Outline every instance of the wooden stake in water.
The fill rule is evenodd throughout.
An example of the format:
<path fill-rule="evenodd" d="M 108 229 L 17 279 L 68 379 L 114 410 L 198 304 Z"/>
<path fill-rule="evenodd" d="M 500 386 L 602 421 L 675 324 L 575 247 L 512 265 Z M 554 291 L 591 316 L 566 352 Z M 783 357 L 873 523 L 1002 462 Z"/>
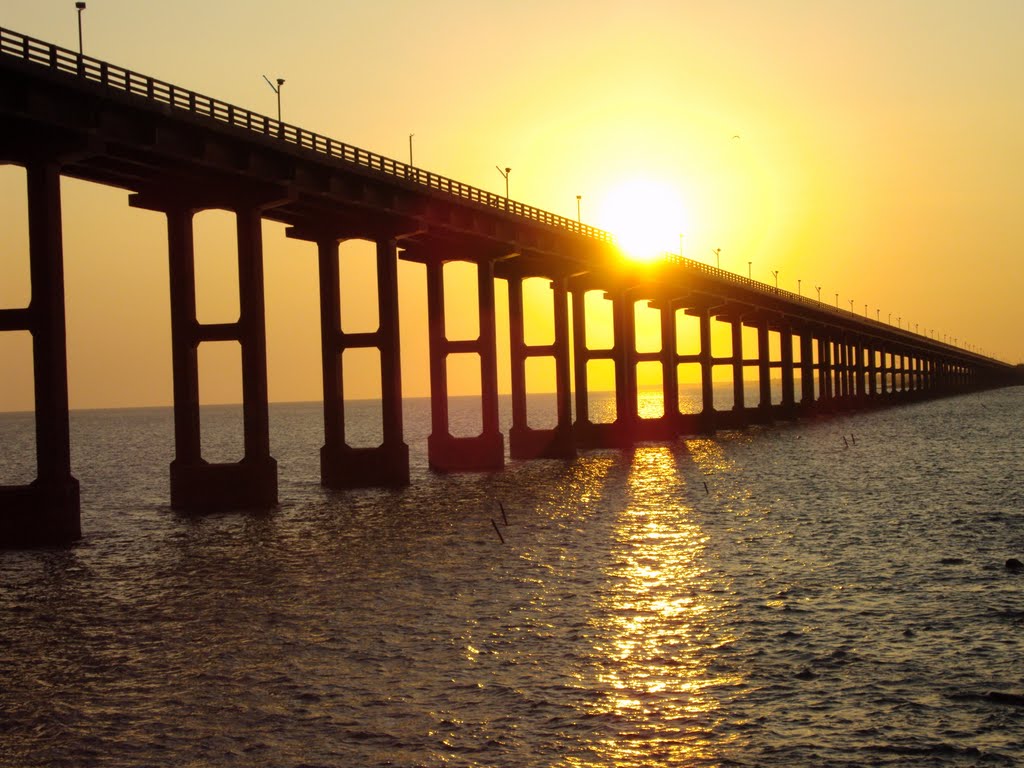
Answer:
<path fill-rule="evenodd" d="M 493 518 L 491 518 L 492 525 L 498 536 L 502 544 L 506 543 L 499 528 Z"/>
<path fill-rule="evenodd" d="M 709 495 L 709 490 L 708 485 L 706 481 L 703 482 L 703 483 L 706 493 L 706 495 Z"/>
<path fill-rule="evenodd" d="M 849 443 L 845 435 L 844 437 L 843 435 L 844 445 L 847 448 L 849 448 Z"/>
<path fill-rule="evenodd" d="M 501 501 L 499 499 L 499 506 L 502 516 L 504 524 L 507 526 L 509 525 L 505 510 Z"/>

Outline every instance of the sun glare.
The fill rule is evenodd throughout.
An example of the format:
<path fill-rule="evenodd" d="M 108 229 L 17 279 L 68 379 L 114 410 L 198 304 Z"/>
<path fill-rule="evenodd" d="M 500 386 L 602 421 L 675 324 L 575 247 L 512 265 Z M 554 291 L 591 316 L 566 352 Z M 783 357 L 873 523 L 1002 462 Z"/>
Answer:
<path fill-rule="evenodd" d="M 617 185 L 608 193 L 599 207 L 599 220 L 597 224 L 614 235 L 618 244 L 627 256 L 638 261 L 654 261 L 665 252 L 679 253 L 681 233 L 685 233 L 684 206 L 677 189 L 667 183 L 646 179 L 633 179 Z"/>

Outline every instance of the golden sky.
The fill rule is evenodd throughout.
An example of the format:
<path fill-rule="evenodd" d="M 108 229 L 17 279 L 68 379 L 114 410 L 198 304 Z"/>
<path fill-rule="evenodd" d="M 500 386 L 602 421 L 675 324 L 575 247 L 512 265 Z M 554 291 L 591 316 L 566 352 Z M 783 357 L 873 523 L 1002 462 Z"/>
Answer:
<path fill-rule="evenodd" d="M 285 121 L 405 161 L 413 132 L 415 165 L 501 194 L 505 183 L 494 166 L 511 167 L 511 197 L 574 218 L 579 194 L 584 222 L 627 232 L 643 211 L 655 211 L 660 247 L 677 251 L 712 264 L 718 247 L 723 268 L 781 286 L 848 305 L 960 340 L 1008 362 L 1024 362 L 1022 183 L 1024 164 L 1024 57 L 1019 42 L 1024 5 L 1016 0 L 868 0 L 861 2 L 604 2 L 456 0 L 357 2 L 334 0 L 177 1 L 89 0 L 83 21 L 85 53 L 272 116 L 277 99 L 262 77 L 281 78 Z M 71 407 L 163 405 L 171 400 L 165 225 L 161 215 L 128 209 L 126 192 L 65 180 L 63 193 Z M 320 398 L 315 248 L 285 239 L 282 226 L 265 224 L 269 389 L 277 402 Z M 232 227 L 228 216 L 213 212 L 197 218 L 201 321 L 231 321 L 237 312 Z M 0 167 L 0 210 L 5 232 L 0 267 L 0 306 L 23 306 L 28 300 L 23 172 Z M 428 394 L 422 267 L 401 265 L 404 391 L 409 397 Z M 70 0 L 4 0 L 0 26 L 76 49 L 76 12 Z M 1 335 L 0 411 L 32 408 L 29 346 L 24 334 Z M 241 384 L 223 372 L 238 360 L 204 347 L 203 402 L 237 402 Z M 347 285 L 346 329 L 374 326 L 356 245 Z M 501 380 L 507 390 L 507 321 L 499 321 Z M 370 397 L 375 388 L 353 372 L 349 394 Z M 452 317 L 451 333 L 473 333 L 473 318 Z M 504 286 L 499 283 L 499 318 L 506 310 Z M 474 388 L 459 376 L 454 390 Z"/>

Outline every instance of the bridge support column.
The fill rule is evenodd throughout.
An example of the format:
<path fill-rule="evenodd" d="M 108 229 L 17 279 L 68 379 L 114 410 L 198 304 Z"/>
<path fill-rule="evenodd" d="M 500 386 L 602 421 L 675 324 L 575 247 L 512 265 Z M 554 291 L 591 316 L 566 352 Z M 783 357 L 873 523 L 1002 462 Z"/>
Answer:
<path fill-rule="evenodd" d="M 700 341 L 699 360 L 701 367 L 702 408 L 700 415 L 700 429 L 707 434 L 712 434 L 716 431 L 717 419 L 714 404 L 713 377 L 713 363 L 711 339 L 711 314 L 709 308 L 703 308 L 698 312 L 699 324 L 699 337 Z"/>
<path fill-rule="evenodd" d="M 733 413 L 737 427 L 746 424 L 743 342 L 742 327 L 742 317 L 738 316 L 730 322 L 731 332 L 732 359 L 733 379 Z"/>
<path fill-rule="evenodd" d="M 790 328 L 783 326 L 780 330 L 781 364 L 781 410 L 785 418 L 792 418 L 796 417 L 795 406 L 795 378 L 793 354 L 793 335 Z"/>
<path fill-rule="evenodd" d="M 512 399 L 512 424 L 509 434 L 510 457 L 515 459 L 546 458 L 570 458 L 576 455 L 571 419 L 571 396 L 569 370 L 568 319 L 567 291 L 564 278 L 552 281 L 555 339 L 552 345 L 527 345 L 525 341 L 522 277 L 511 277 L 508 281 L 509 293 L 510 343 Z M 535 429 L 528 426 L 526 359 L 535 356 L 552 356 L 555 362 L 557 421 L 555 429 Z"/>
<path fill-rule="evenodd" d="M 769 332 L 767 320 L 759 319 L 756 324 L 758 343 L 758 364 L 759 398 L 757 410 L 757 421 L 761 423 L 771 423 L 772 417 L 771 355 L 769 341 Z"/>
<path fill-rule="evenodd" d="M 480 336 L 474 340 L 451 341 L 446 338 L 444 310 L 443 258 L 433 257 L 426 260 L 432 431 L 428 438 L 428 461 L 432 470 L 443 472 L 500 470 L 504 465 L 504 439 L 499 427 L 497 384 L 495 308 L 493 262 L 485 257 L 477 261 L 477 284 Z M 466 352 L 479 354 L 481 378 L 482 433 L 473 437 L 456 437 L 451 434 L 448 403 L 447 361 L 449 354 Z"/>
<path fill-rule="evenodd" d="M 826 407 L 830 409 L 834 408 L 834 392 L 833 388 L 834 380 L 832 365 L 832 342 L 828 335 L 822 335 L 818 340 L 819 353 L 818 357 L 819 391 L 819 401 Z"/>
<path fill-rule="evenodd" d="M 19 548 L 65 544 L 81 538 L 79 483 L 71 474 L 61 206 L 59 164 L 38 160 L 27 165 L 31 303 L 27 309 L 0 310 L 0 331 L 30 331 L 32 335 L 35 409 L 37 477 L 30 485 L 0 487 L 0 548 Z"/>
<path fill-rule="evenodd" d="M 813 407 L 815 400 L 815 384 L 814 380 L 815 372 L 813 354 L 813 338 L 810 330 L 805 328 L 800 332 L 801 399 L 800 404 L 801 410 L 806 411 Z"/>
<path fill-rule="evenodd" d="M 614 341 L 613 358 L 615 369 L 616 400 L 615 443 L 621 447 L 628 447 L 636 441 L 639 420 L 638 411 L 637 362 L 634 303 L 628 292 L 623 291 L 611 297 L 613 304 L 613 331 Z"/>
<path fill-rule="evenodd" d="M 269 451 L 269 437 L 263 269 L 260 208 L 242 205 L 236 211 L 237 223 L 240 320 L 235 324 L 200 325 L 196 318 L 193 224 L 194 209 L 181 205 L 163 209 L 167 217 L 170 276 L 172 348 L 176 453 L 170 468 L 171 507 L 189 511 L 209 511 L 234 508 L 269 508 L 277 505 L 277 466 Z M 244 456 L 240 462 L 210 464 L 201 457 L 199 392 L 197 350 L 202 341 L 233 341 L 241 344 Z"/>
<path fill-rule="evenodd" d="M 397 487 L 409 484 L 409 450 L 403 439 L 399 327 L 398 318 L 397 246 L 395 240 L 381 235 L 375 240 L 377 286 L 378 330 L 368 333 L 344 333 L 341 326 L 339 238 L 332 236 L 317 237 L 319 271 L 325 443 L 320 452 L 321 484 L 331 488 L 374 487 Z M 346 349 L 374 349 L 379 352 L 382 413 L 382 442 L 380 446 L 356 448 L 348 445 L 345 434 L 343 372 L 343 354 Z"/>
<path fill-rule="evenodd" d="M 878 384 L 877 353 L 876 348 L 869 343 L 866 348 L 867 360 L 868 392 L 868 397 L 871 402 L 877 400 L 878 394 Z"/>
<path fill-rule="evenodd" d="M 676 321 L 676 309 L 670 301 L 660 307 L 661 348 L 659 355 L 662 371 L 662 392 L 664 412 L 663 421 L 666 427 L 662 436 L 666 439 L 671 439 L 682 432 L 679 405 L 678 351 Z"/>

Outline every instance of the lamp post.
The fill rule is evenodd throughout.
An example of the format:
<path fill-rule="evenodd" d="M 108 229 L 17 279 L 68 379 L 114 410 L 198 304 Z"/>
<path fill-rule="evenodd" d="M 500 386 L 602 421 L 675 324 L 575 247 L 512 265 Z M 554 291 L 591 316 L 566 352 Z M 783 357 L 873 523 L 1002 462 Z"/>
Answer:
<path fill-rule="evenodd" d="M 577 205 L 577 216 L 578 224 L 581 224 L 581 195 L 576 195 Z"/>
<path fill-rule="evenodd" d="M 850 310 L 851 314 L 855 313 L 854 312 L 854 300 L 851 299 L 849 300 L 851 309 Z"/>
<path fill-rule="evenodd" d="M 775 289 L 778 290 L 778 270 L 772 270 L 771 272 L 774 278 L 775 284 Z"/>
<path fill-rule="evenodd" d="M 876 322 L 880 322 L 880 308 L 876 308 Z"/>
<path fill-rule="evenodd" d="M 683 233 L 679 233 L 679 255 L 681 259 L 683 256 Z"/>
<path fill-rule="evenodd" d="M 414 134 L 410 133 L 408 138 L 409 142 L 409 165 L 412 166 L 414 165 L 413 160 L 413 140 Z"/>
<path fill-rule="evenodd" d="M 752 262 L 748 260 L 748 279 L 752 279 Z"/>
<path fill-rule="evenodd" d="M 286 81 L 282 78 L 276 78 L 276 86 L 266 75 L 262 75 L 268 84 L 274 91 L 277 97 L 277 119 L 280 124 L 281 121 L 281 88 Z"/>
<path fill-rule="evenodd" d="M 509 198 L 509 176 L 511 169 L 510 167 L 505 167 L 504 172 L 500 167 L 496 165 L 495 167 L 505 180 L 506 192 L 505 194 L 506 200 Z"/>
<path fill-rule="evenodd" d="M 817 293 L 817 299 L 819 306 L 821 303 L 821 293 L 822 287 L 820 286 L 815 286 Z"/>
<path fill-rule="evenodd" d="M 798 296 L 802 297 L 802 280 L 798 278 Z"/>
<path fill-rule="evenodd" d="M 79 56 L 83 55 L 84 51 L 83 46 L 82 23 L 82 13 L 86 8 L 86 2 L 80 1 L 75 3 L 76 10 L 77 10 L 78 31 L 79 45 Z"/>
<path fill-rule="evenodd" d="M 712 250 L 716 258 L 716 268 L 720 270 L 720 254 L 721 248 L 716 248 Z"/>
<path fill-rule="evenodd" d="M 839 296 L 838 292 L 836 293 L 835 294 L 835 305 L 838 310 L 839 306 L 838 300 Z"/>

